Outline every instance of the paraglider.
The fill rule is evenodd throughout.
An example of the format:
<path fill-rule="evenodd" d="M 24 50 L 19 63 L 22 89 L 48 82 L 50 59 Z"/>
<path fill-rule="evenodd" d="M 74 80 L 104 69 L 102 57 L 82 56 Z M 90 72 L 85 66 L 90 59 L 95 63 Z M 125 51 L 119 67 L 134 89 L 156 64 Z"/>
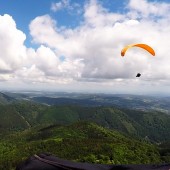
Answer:
<path fill-rule="evenodd" d="M 147 51 L 152 55 L 155 56 L 155 51 L 152 49 L 154 48 L 152 48 L 146 44 L 132 44 L 125 46 L 121 51 L 121 56 L 123 57 L 128 49 L 132 47 L 139 47 Z M 140 77 L 142 75 L 139 73 L 137 73 L 136 77 Z"/>
<path fill-rule="evenodd" d="M 137 73 L 136 77 L 140 77 L 142 75 L 139 73 Z"/>
<path fill-rule="evenodd" d="M 147 51 L 154 56 L 155 56 L 155 51 L 152 49 L 154 48 L 152 48 L 146 44 L 130 44 L 132 45 L 128 45 L 123 48 L 121 52 L 121 56 L 123 57 L 128 49 L 132 47 L 138 47 L 142 48 Z"/>

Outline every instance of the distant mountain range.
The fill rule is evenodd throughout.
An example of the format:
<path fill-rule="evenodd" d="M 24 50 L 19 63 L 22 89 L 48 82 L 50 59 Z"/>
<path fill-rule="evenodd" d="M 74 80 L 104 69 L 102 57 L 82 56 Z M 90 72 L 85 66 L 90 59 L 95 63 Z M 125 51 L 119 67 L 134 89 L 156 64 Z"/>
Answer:
<path fill-rule="evenodd" d="M 48 105 L 74 105 L 91 107 L 104 106 L 109 106 L 139 110 L 144 111 L 153 110 L 163 112 L 167 114 L 170 114 L 170 97 L 146 96 L 139 95 L 119 94 L 92 94 L 72 93 L 60 92 L 56 93 L 48 92 L 34 92 L 16 93 L 6 92 L 5 95 L 15 99 L 29 100 Z"/>

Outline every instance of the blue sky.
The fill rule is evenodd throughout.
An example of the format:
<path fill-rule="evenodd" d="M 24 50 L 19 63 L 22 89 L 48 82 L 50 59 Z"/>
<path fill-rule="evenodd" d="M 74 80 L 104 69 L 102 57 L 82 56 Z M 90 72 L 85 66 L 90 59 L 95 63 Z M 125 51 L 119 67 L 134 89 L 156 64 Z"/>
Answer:
<path fill-rule="evenodd" d="M 50 11 L 50 7 L 51 5 L 50 0 L 45 1 L 37 0 L 36 1 L 32 0 L 31 1 L 25 0 L 27 1 L 19 0 L 15 1 L 7 0 L 0 0 L 0 15 L 7 14 L 11 15 L 17 24 L 17 28 L 21 30 L 26 34 L 28 38 L 28 43 L 27 41 L 28 45 L 30 40 L 29 33 L 29 27 L 30 21 L 34 19 L 37 16 L 43 15 L 52 12 Z"/>
<path fill-rule="evenodd" d="M 0 0 L 0 53 L 2 54 L 0 60 L 0 89 L 14 89 L 18 88 L 33 89 L 44 89 L 82 91 L 92 91 L 118 93 L 136 93 L 140 91 L 143 93 L 165 93 L 169 90 L 170 80 L 170 67 L 168 63 L 169 59 L 167 55 L 170 44 L 170 28 L 169 24 L 170 20 L 170 2 L 167 0 L 80 0 L 23 0 L 4 1 Z M 147 43 L 155 49 L 156 53 L 155 59 L 149 58 L 147 53 L 141 50 L 137 49 L 130 50 L 125 58 L 120 58 L 120 52 L 123 47 L 131 43 Z M 136 75 L 140 71 L 142 75 L 140 79 L 136 79 Z"/>
<path fill-rule="evenodd" d="M 25 0 L 27 1 L 19 0 L 13 0 L 15 1 L 7 0 L 0 0 L 0 15 L 7 14 L 11 15 L 17 24 L 17 28 L 22 30 L 27 36 L 26 44 L 30 46 L 30 42 L 31 40 L 29 34 L 29 25 L 30 23 L 35 17 L 43 15 L 48 14 L 57 21 L 58 26 L 64 26 L 74 28 L 82 22 L 83 20 L 82 13 L 83 15 L 83 8 L 84 4 L 88 2 L 87 0 L 71 0 L 69 1 L 70 5 L 75 4 L 73 3 L 79 4 L 82 11 L 82 12 L 78 14 L 73 10 L 69 10 L 66 8 L 64 8 L 56 12 L 51 10 L 52 3 L 58 3 L 61 1 L 59 0 L 56 1 L 52 0 Z M 127 0 L 122 1 L 118 0 L 110 1 L 111 0 L 106 0 L 104 1 L 100 0 L 99 3 L 100 3 L 110 11 L 114 11 L 123 12 L 122 8 L 127 1 Z"/>
<path fill-rule="evenodd" d="M 29 34 L 29 25 L 31 21 L 32 20 L 38 16 L 43 16 L 41 15 L 49 14 L 52 18 L 56 20 L 57 24 L 59 27 L 63 26 L 71 28 L 74 28 L 81 24 L 83 20 L 83 11 L 84 5 L 89 1 L 87 0 L 68 0 L 69 4 L 69 5 L 76 4 L 74 3 L 79 4 L 79 7 L 72 10 L 68 10 L 68 8 L 63 8 L 57 11 L 57 12 L 52 10 L 51 8 L 53 3 L 59 3 L 62 1 L 60 0 L 55 1 L 53 0 L 42 0 L 44 1 L 38 0 L 25 0 L 27 1 L 19 0 L 13 0 L 15 1 L 7 0 L 0 0 L 0 15 L 8 14 L 12 16 L 15 21 L 17 25 L 17 28 L 23 31 L 27 36 L 26 42 L 25 40 L 26 45 L 31 46 L 31 37 Z M 127 12 L 126 5 L 128 2 L 128 0 L 98 0 L 98 4 L 99 3 L 107 10 L 111 12 L 123 13 Z M 75 12 L 79 9 L 81 9 L 80 13 Z M 154 2 L 153 0 L 149 0 L 148 2 Z M 164 2 L 168 2 L 168 0 L 164 0 Z"/>

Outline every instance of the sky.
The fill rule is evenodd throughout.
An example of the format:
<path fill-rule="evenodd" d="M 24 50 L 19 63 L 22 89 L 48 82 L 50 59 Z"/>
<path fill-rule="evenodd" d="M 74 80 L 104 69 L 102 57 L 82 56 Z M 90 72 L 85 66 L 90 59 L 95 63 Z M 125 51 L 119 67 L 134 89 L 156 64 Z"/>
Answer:
<path fill-rule="evenodd" d="M 87 0 L 30 0 L 0 0 L 0 90 L 47 90 L 52 91 L 113 93 L 148 94 L 166 94 L 170 95 L 170 57 L 169 53 L 170 43 L 170 0 Z M 123 58 L 121 55 L 121 51 L 124 46 L 137 43 L 142 43 L 147 44 L 155 50 L 156 55 L 154 57 L 143 49 L 135 47 L 128 50 Z M 136 77 L 136 73 L 141 73 L 141 78 Z"/>

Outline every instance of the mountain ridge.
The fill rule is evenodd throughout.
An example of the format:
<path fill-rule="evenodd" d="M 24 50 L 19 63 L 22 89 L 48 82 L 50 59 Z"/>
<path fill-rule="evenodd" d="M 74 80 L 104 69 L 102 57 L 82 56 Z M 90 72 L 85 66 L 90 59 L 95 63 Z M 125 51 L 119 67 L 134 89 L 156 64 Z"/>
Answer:
<path fill-rule="evenodd" d="M 3 129 L 12 130 L 23 130 L 38 125 L 46 124 L 50 125 L 57 124 L 66 125 L 82 120 L 86 121 L 90 121 L 107 128 L 114 129 L 118 130 L 131 136 L 136 136 L 143 139 L 147 136 L 149 140 L 157 142 L 164 140 L 169 140 L 170 134 L 170 116 L 164 113 L 156 111 L 147 111 L 149 112 L 144 111 L 140 111 L 129 109 L 123 109 L 112 107 L 102 107 L 104 106 L 96 107 L 87 107 L 74 105 L 48 106 L 40 104 L 30 101 L 22 101 L 6 105 L 0 105 L 1 110 L 0 115 L 2 118 L 0 121 L 0 131 L 3 131 Z"/>

